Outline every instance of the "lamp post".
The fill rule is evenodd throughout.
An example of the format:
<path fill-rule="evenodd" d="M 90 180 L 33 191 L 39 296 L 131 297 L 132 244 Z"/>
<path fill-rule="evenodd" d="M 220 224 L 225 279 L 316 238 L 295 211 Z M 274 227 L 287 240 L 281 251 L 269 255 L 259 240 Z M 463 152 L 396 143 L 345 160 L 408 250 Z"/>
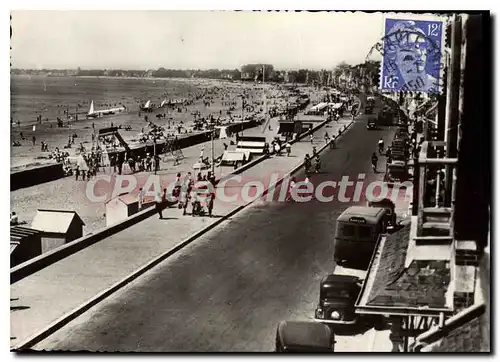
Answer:
<path fill-rule="evenodd" d="M 154 150 L 153 160 L 154 168 L 154 173 L 156 176 L 157 172 L 157 168 L 156 153 L 156 134 L 153 134 Z"/>
<path fill-rule="evenodd" d="M 245 101 L 244 95 L 242 93 L 241 97 L 242 99 L 242 103 L 241 120 L 241 136 L 243 136 L 243 127 L 244 117 Z"/>
<path fill-rule="evenodd" d="M 214 127 L 211 132 L 211 172 L 213 177 L 215 177 L 215 172 L 214 155 L 214 139 L 215 127 Z"/>

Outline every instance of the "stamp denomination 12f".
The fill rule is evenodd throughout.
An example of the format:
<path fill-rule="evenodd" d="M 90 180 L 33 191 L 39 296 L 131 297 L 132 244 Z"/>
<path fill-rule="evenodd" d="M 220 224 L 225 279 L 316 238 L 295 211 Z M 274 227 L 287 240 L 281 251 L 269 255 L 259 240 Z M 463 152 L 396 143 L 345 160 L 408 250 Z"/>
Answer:
<path fill-rule="evenodd" d="M 385 26 L 384 46 L 381 76 L 381 91 L 411 91 L 427 93 L 439 93 L 441 89 L 440 81 L 442 65 L 441 60 L 442 56 L 444 21 L 440 20 L 431 21 L 425 20 L 386 19 Z"/>

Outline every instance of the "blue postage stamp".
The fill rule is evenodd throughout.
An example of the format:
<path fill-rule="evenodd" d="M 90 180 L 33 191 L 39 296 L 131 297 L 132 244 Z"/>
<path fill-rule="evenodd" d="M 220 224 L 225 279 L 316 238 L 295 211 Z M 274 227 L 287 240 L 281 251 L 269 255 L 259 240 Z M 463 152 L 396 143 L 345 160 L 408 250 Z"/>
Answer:
<path fill-rule="evenodd" d="M 441 89 L 442 51 L 444 36 L 444 21 L 386 19 L 385 25 L 381 79 L 381 91 L 412 91 L 426 93 L 440 93 Z"/>

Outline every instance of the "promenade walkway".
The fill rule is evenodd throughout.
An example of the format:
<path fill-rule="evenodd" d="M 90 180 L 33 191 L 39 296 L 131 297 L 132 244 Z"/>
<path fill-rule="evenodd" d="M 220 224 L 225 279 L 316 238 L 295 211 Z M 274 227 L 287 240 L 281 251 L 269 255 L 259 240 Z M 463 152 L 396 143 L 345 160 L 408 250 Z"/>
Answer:
<path fill-rule="evenodd" d="M 10 192 L 11 202 L 11 210 L 17 213 L 20 221 L 25 221 L 30 224 L 38 208 L 51 209 L 62 209 L 76 211 L 85 223 L 84 235 L 105 227 L 105 206 L 103 202 L 96 203 L 89 200 L 87 193 L 88 181 L 75 181 L 74 176 L 61 179 Z M 200 153 L 203 146 L 205 157 L 211 157 L 211 142 L 205 142 L 182 150 L 184 156 L 178 165 L 174 166 L 174 159 L 170 156 L 166 163 L 161 163 L 159 172 L 162 182 L 169 183 L 175 180 L 175 175 L 179 172 L 184 174 L 190 171 L 194 173 L 193 166 L 199 159 Z M 243 131 L 244 136 L 265 136 L 269 141 L 275 136 L 278 128 L 278 120 L 275 118 L 270 120 L 271 130 L 267 127 L 264 131 L 260 126 Z M 215 139 L 214 144 L 214 154 L 216 158 L 224 153 L 224 143 L 229 145 L 230 139 Z M 149 176 L 150 172 L 142 172 L 134 175 L 137 179 L 139 185 Z M 217 170 L 217 174 L 230 174 L 233 168 L 225 167 Z M 110 198 L 114 184 L 109 184 L 105 190 L 100 190 L 100 194 L 107 192 Z M 130 173 L 127 166 L 124 166 L 124 174 Z M 236 147 L 229 146 L 228 150 Z M 110 172 L 108 167 L 106 173 Z M 235 141 L 235 137 L 230 138 Z"/>
<path fill-rule="evenodd" d="M 176 208 L 165 209 L 163 213 L 164 219 L 153 216 L 127 229 L 101 241 L 11 285 L 11 346 L 16 345 L 111 286 L 148 262 L 178 245 L 184 240 L 213 223 L 236 208 L 247 203 L 240 197 L 234 201 L 226 202 L 218 198 L 214 201 L 214 217 L 193 217 L 189 215 L 183 216 L 182 211 Z M 242 179 L 247 180 L 265 179 L 271 172 L 282 175 L 302 163 L 304 155 L 311 152 L 312 146 L 308 139 L 292 145 L 292 157 L 274 156 L 245 171 L 241 175 Z M 339 129 L 349 124 L 350 120 L 342 119 L 338 122 L 332 122 L 330 126 L 321 128 L 315 132 L 315 145 L 318 149 L 325 144 L 323 137 L 326 130 L 330 134 L 337 134 Z M 261 130 L 245 131 L 245 135 L 255 134 Z M 189 157 L 199 157 L 199 152 L 193 151 Z M 228 183 L 226 189 L 233 187 Z M 171 171 L 166 171 L 176 173 L 178 169 Z M 220 147 L 221 141 L 216 141 Z"/>

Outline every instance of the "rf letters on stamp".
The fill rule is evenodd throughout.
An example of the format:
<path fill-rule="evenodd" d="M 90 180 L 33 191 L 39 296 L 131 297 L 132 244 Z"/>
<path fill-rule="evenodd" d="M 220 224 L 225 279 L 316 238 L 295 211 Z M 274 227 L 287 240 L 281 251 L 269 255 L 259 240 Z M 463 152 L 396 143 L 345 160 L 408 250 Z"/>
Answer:
<path fill-rule="evenodd" d="M 434 21 L 394 19 L 388 18 L 385 23 L 383 54 L 381 77 L 381 91 L 411 91 L 431 94 L 440 93 L 441 89 L 441 81 L 443 34 L 444 22 L 439 20 Z"/>

